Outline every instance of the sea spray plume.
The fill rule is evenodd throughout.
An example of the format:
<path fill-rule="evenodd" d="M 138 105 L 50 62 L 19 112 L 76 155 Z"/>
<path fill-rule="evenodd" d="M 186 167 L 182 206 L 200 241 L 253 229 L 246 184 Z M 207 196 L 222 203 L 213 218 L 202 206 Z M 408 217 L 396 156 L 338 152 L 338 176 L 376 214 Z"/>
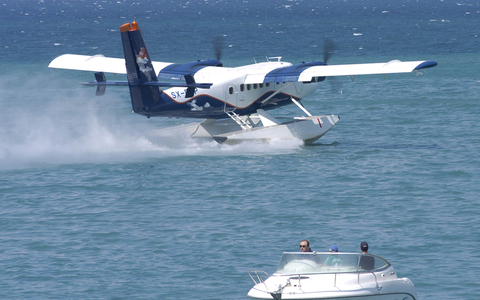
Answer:
<path fill-rule="evenodd" d="M 118 96 L 114 93 L 99 102 L 91 95 L 91 90 L 76 86 L 72 86 L 64 83 L 60 73 L 52 73 L 48 75 L 30 76 L 21 71 L 1 77 L 2 85 L 0 90 L 5 97 L 0 100 L 3 108 L 0 114 L 2 120 L 0 131 L 0 165 L 10 165 L 41 162 L 50 163 L 97 161 L 99 156 L 114 156 L 119 153 L 130 154 L 151 149 L 158 149 L 158 146 L 147 145 L 144 138 L 135 134 L 145 130 L 145 125 L 130 122 L 131 115 L 118 108 L 112 109 L 111 101 L 118 102 Z M 6 83 L 15 81 L 16 90 L 10 89 Z M 9 101 L 9 99 L 19 99 L 19 101 Z"/>
<path fill-rule="evenodd" d="M 129 104 L 125 99 L 122 91 L 113 89 L 98 101 L 91 89 L 76 85 L 67 84 L 61 72 L 53 72 L 47 75 L 43 74 L 32 76 L 24 71 L 18 71 L 7 75 L 0 75 L 0 91 L 3 96 L 0 101 L 3 108 L 0 113 L 0 169 L 6 169 L 30 167 L 40 164 L 52 165 L 78 163 L 100 163 L 126 161 L 142 161 L 154 158 L 189 155 L 203 155 L 207 156 L 257 154 L 279 154 L 300 147 L 301 141 L 284 142 L 274 141 L 265 144 L 250 143 L 234 146 L 220 145 L 213 141 L 205 142 L 192 140 L 188 135 L 174 137 L 170 139 L 155 139 L 152 134 L 157 130 L 180 124 L 180 120 L 170 119 L 153 119 L 139 123 L 135 116 L 129 112 Z M 10 99 L 19 99 L 11 102 Z M 15 85 L 15 89 L 9 88 Z"/>

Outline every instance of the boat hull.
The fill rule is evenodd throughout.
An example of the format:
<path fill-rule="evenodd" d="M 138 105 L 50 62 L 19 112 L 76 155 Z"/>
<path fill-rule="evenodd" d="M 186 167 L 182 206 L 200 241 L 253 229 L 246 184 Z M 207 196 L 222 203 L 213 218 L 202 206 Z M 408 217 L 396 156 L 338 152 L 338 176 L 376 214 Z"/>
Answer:
<path fill-rule="evenodd" d="M 417 300 L 416 290 L 412 282 L 407 278 L 399 278 L 395 280 L 386 281 L 376 284 L 351 285 L 343 287 L 339 286 L 335 288 L 324 288 L 321 284 L 317 285 L 310 285 L 305 282 L 304 286 L 293 286 L 284 288 L 279 299 L 286 300 L 324 300 L 333 299 L 338 300 L 342 299 L 355 300 Z M 260 283 L 254 286 L 248 293 L 248 297 L 252 299 L 274 299 L 271 293 L 276 294 L 266 284 L 273 287 L 268 280 L 264 283 Z"/>
<path fill-rule="evenodd" d="M 331 296 L 327 296 L 315 297 L 311 298 L 310 296 L 302 297 L 298 295 L 294 296 L 286 295 L 282 294 L 282 297 L 279 299 L 286 300 L 416 300 L 413 295 L 402 293 L 397 293 L 395 294 L 380 294 L 376 295 L 356 296 L 352 295 L 348 296 L 348 295 L 343 296 L 339 295 Z M 269 298 L 261 298 L 249 297 L 252 299 L 274 299 L 273 296 L 269 295 Z"/>

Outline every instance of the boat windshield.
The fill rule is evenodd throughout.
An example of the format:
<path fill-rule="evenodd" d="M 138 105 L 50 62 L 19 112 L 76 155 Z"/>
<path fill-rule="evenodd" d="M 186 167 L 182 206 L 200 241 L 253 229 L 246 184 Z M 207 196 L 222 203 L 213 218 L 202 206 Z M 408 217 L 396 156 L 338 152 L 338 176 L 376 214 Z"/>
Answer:
<path fill-rule="evenodd" d="M 333 253 L 327 252 L 323 253 L 309 252 L 284 252 L 275 273 L 280 274 L 301 274 L 324 273 L 341 273 L 364 272 L 377 272 L 390 266 L 389 262 L 382 258 L 374 255 L 357 253 Z"/>

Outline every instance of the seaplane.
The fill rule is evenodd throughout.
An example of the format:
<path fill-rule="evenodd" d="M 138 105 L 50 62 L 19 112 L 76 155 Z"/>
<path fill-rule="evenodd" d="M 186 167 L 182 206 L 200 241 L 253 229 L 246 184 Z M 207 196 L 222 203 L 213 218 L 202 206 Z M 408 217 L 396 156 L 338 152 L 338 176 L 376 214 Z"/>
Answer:
<path fill-rule="evenodd" d="M 314 92 L 328 76 L 349 76 L 353 79 L 357 75 L 404 73 L 417 72 L 437 65 L 436 61 L 405 61 L 394 60 L 383 63 L 372 63 L 329 65 L 325 64 L 331 52 L 324 53 L 324 61 L 304 62 L 297 64 L 282 61 L 280 57 L 270 58 L 266 61 L 238 67 L 224 67 L 217 54 L 217 59 L 200 60 L 184 64 L 152 61 L 146 46 L 138 23 L 134 21 L 120 26 L 120 31 L 124 54 L 124 58 L 106 57 L 100 54 L 91 56 L 72 54 L 64 54 L 52 60 L 48 67 L 55 69 L 65 69 L 94 72 L 95 80 L 84 84 L 96 87 L 96 95 L 100 96 L 104 94 L 107 86 L 125 86 L 129 88 L 133 112 L 148 117 L 162 117 L 199 119 L 203 121 L 183 125 L 169 129 L 169 132 L 183 131 L 193 138 L 214 140 L 219 143 L 237 143 L 245 141 L 252 141 L 278 139 L 293 139 L 302 140 L 305 144 L 312 143 L 324 135 L 340 120 L 337 115 L 312 115 L 300 101 Z M 304 116 L 285 118 L 274 117 L 269 111 L 291 104 L 298 106 Z M 107 80 L 105 73 L 126 74 L 126 80 L 122 81 Z"/>

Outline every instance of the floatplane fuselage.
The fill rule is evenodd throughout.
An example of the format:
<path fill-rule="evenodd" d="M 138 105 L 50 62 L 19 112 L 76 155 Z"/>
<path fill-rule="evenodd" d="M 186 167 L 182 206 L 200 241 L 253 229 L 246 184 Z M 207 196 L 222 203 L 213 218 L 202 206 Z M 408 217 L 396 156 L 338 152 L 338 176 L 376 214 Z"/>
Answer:
<path fill-rule="evenodd" d="M 299 101 L 314 92 L 318 86 L 318 82 L 284 82 L 246 83 L 246 78 L 251 71 L 268 72 L 279 68 L 283 68 L 293 65 L 287 62 L 275 61 L 270 61 L 234 68 L 206 67 L 198 71 L 195 75 L 196 82 L 212 82 L 213 84 L 207 89 L 195 88 L 193 97 L 187 97 L 187 89 L 177 87 L 164 90 L 165 102 L 175 104 L 175 110 L 164 109 L 154 112 L 144 112 L 148 116 L 179 117 L 222 119 L 226 117 L 226 112 L 234 112 L 239 115 L 248 115 L 255 114 L 258 109 L 269 110 L 292 104 L 292 98 Z"/>

